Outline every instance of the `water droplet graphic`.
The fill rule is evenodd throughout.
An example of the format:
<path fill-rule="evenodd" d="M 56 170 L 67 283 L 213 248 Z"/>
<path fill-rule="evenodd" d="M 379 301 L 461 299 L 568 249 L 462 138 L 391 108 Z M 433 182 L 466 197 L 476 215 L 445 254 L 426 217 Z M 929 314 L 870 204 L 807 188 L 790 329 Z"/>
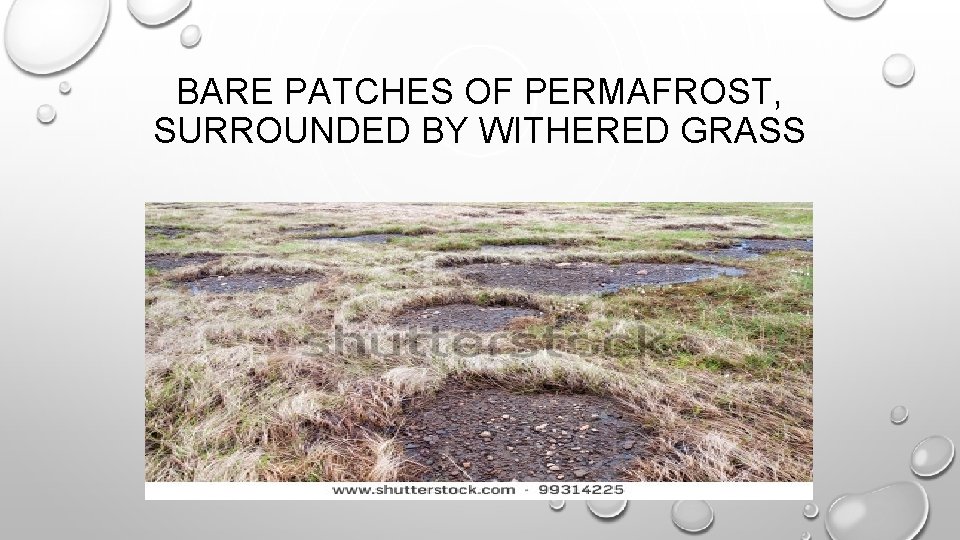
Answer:
<path fill-rule="evenodd" d="M 550 508 L 555 511 L 559 511 L 563 509 L 565 506 L 565 501 L 556 501 L 550 500 L 552 501 L 548 501 Z"/>
<path fill-rule="evenodd" d="M 36 115 L 38 121 L 44 124 L 48 124 L 54 121 L 56 117 L 56 111 L 50 104 L 44 104 L 38 107 Z"/>
<path fill-rule="evenodd" d="M 72 90 L 72 88 L 71 84 L 67 81 L 63 81 L 59 83 L 59 92 L 64 95 L 65 95 L 69 94 Z"/>
<path fill-rule="evenodd" d="M 611 519 L 620 515 L 626 508 L 628 501 L 608 500 L 602 500 L 600 501 L 587 501 L 586 504 L 591 513 L 598 518 L 607 519 Z"/>
<path fill-rule="evenodd" d="M 714 512 L 711 506 L 705 501 L 676 501 L 671 508 L 671 519 L 676 526 L 683 531 L 691 533 L 696 533 L 704 531 L 712 525 L 714 518 Z"/>
<path fill-rule="evenodd" d="M 127 5 L 129 12 L 140 22 L 145 25 L 152 26 L 161 25 L 174 19 L 182 13 L 188 8 L 192 0 L 128 0 Z"/>
<path fill-rule="evenodd" d="M 890 414 L 890 418 L 891 422 L 897 425 L 903 424 L 908 418 L 909 414 L 907 407 L 903 406 L 896 406 L 891 410 Z"/>
<path fill-rule="evenodd" d="M 4 42 L 7 54 L 13 62 L 25 71 L 36 74 L 49 74 L 68 68 L 86 56 L 96 43 L 105 28 L 110 8 L 110 0 L 15 0 L 8 13 L 4 30 Z"/>
<path fill-rule="evenodd" d="M 910 58 L 903 54 L 898 54 L 890 55 L 884 62 L 882 72 L 886 82 L 894 86 L 902 86 L 907 84 L 913 79 L 915 72 L 915 67 L 913 62 Z"/>
<path fill-rule="evenodd" d="M 826 515 L 826 529 L 832 540 L 912 540 L 925 526 L 929 510 L 928 496 L 922 486 L 915 482 L 897 482 L 866 493 L 842 495 L 830 505 Z"/>
<path fill-rule="evenodd" d="M 803 506 L 803 514 L 805 518 L 811 519 L 815 519 L 819 514 L 819 507 L 814 503 L 809 503 Z"/>
<path fill-rule="evenodd" d="M 955 446 L 951 439 L 942 436 L 936 435 L 924 439 L 914 448 L 911 458 L 911 470 L 919 477 L 931 477 L 939 475 L 949 467 L 955 457 Z"/>
<path fill-rule="evenodd" d="M 197 25 L 188 25 L 181 31 L 180 40 L 182 45 L 187 48 L 193 48 L 201 41 L 201 31 Z"/>
<path fill-rule="evenodd" d="M 801 536 L 801 540 L 810 540 L 812 539 L 812 535 L 808 532 L 804 532 Z"/>
<path fill-rule="evenodd" d="M 827 5 L 835 12 L 843 17 L 852 18 L 860 18 L 868 16 L 875 12 L 883 5 L 885 0 L 825 0 Z"/>

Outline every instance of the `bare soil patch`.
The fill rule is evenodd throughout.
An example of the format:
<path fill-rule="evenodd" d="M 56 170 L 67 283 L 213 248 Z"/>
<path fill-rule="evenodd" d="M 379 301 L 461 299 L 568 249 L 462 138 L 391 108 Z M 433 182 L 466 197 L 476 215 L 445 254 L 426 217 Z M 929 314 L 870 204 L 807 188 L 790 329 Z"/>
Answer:
<path fill-rule="evenodd" d="M 624 287 L 647 285 L 660 285 L 686 283 L 723 276 L 740 276 L 745 272 L 737 268 L 703 263 L 628 263 L 617 265 L 582 262 L 578 263 L 559 263 L 554 265 L 498 263 L 476 263 L 463 266 L 458 270 L 464 277 L 476 283 L 487 286 L 519 289 L 531 292 L 561 294 L 613 293 Z"/>
<path fill-rule="evenodd" d="M 795 250 L 813 252 L 813 239 L 767 239 L 757 238 L 755 239 L 748 239 L 743 242 L 742 246 L 747 250 L 762 253 L 767 253 L 777 251 L 784 251 Z"/>
<path fill-rule="evenodd" d="M 524 317 L 539 317 L 544 314 L 538 310 L 521 307 L 509 306 L 480 306 L 475 304 L 458 303 L 429 307 L 406 312 L 394 318 L 394 325 L 410 327 L 431 328 L 436 327 L 440 330 L 456 330 L 476 332 L 491 332 L 507 329 L 514 320 Z"/>
<path fill-rule="evenodd" d="M 209 253 L 181 254 L 161 254 L 151 253 L 145 255 L 145 267 L 163 271 L 187 266 L 200 265 L 215 261 L 220 259 L 221 255 Z"/>
<path fill-rule="evenodd" d="M 319 274 L 246 273 L 217 276 L 208 276 L 184 282 L 184 284 L 192 294 L 205 293 L 219 293 L 223 294 L 245 292 L 255 292 L 267 289 L 278 289 L 291 288 L 306 283 L 319 281 L 324 277 Z"/>
<path fill-rule="evenodd" d="M 641 453 L 646 434 L 640 425 L 634 421 L 611 399 L 579 394 L 517 394 L 499 388 L 473 389 L 449 383 L 439 394 L 414 403 L 409 408 L 405 424 L 398 434 L 408 457 L 422 466 L 421 481 L 620 481 L 625 479 L 623 472 Z"/>
<path fill-rule="evenodd" d="M 732 230 L 733 226 L 721 223 L 671 223 L 669 224 L 665 224 L 659 227 L 662 230 L 691 230 L 714 231 L 725 231 Z"/>

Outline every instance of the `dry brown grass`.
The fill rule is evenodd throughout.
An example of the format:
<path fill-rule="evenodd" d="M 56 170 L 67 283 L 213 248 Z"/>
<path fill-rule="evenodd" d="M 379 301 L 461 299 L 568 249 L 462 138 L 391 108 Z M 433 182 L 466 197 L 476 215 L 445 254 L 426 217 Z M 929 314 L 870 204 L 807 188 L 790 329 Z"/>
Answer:
<path fill-rule="evenodd" d="M 444 267 L 470 261 L 664 261 L 693 260 L 677 248 L 700 247 L 743 236 L 810 236 L 809 209 L 795 206 L 733 205 L 457 205 L 238 204 L 234 205 L 147 205 L 147 225 L 178 225 L 192 231 L 178 238 L 147 237 L 148 252 L 227 252 L 221 261 L 146 276 L 145 478 L 152 481 L 387 481 L 413 478 L 419 467 L 407 459 L 392 434 L 404 423 L 404 406 L 416 397 L 442 391 L 446 384 L 494 385 L 520 392 L 580 392 L 609 396 L 652 434 L 644 454 L 626 473 L 626 479 L 648 481 L 808 481 L 812 470 L 812 290 L 808 254 L 779 254 L 744 263 L 748 276 L 604 297 L 560 297 L 478 288 Z M 594 356 L 560 351 L 523 354 L 508 347 L 472 357 L 453 355 L 445 345 L 440 355 L 378 355 L 356 348 L 330 352 L 331 327 L 365 335 L 390 331 L 390 318 L 402 310 L 456 302 L 522 305 L 544 311 L 546 317 L 517 322 L 513 329 L 536 333 L 548 326 L 582 333 L 592 339 L 651 331 L 659 338 L 643 355 L 620 351 Z M 286 290 L 226 295 L 191 295 L 178 284 L 199 277 L 261 271 L 322 274 L 325 279 Z M 343 232 L 417 232 L 384 246 L 312 241 L 294 228 L 330 223 Z M 470 251 L 482 244 L 506 243 L 549 237 L 569 248 L 561 252 L 504 257 L 481 256 Z M 717 225 L 712 231 L 665 230 L 692 223 Z"/>

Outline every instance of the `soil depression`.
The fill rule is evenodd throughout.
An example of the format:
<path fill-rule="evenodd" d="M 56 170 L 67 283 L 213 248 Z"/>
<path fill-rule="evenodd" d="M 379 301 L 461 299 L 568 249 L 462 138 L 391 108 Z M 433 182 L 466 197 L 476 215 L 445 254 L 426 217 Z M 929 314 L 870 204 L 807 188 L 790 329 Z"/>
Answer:
<path fill-rule="evenodd" d="M 700 263 L 628 263 L 616 265 L 582 262 L 578 263 L 561 263 L 553 265 L 500 263 L 475 263 L 459 267 L 458 271 L 467 279 L 481 285 L 488 286 L 519 289 L 530 292 L 557 294 L 576 294 L 611 293 L 630 286 L 675 284 L 686 283 L 723 276 L 740 276 L 746 273 L 738 268 Z"/>
<path fill-rule="evenodd" d="M 581 394 L 518 394 L 497 388 L 473 389 L 455 385 L 449 385 L 438 394 L 413 405 L 399 434 L 408 457 L 423 466 L 420 481 L 511 481 L 615 481 L 623 479 L 623 471 L 638 456 L 646 435 L 639 424 L 630 421 L 612 400 Z"/>

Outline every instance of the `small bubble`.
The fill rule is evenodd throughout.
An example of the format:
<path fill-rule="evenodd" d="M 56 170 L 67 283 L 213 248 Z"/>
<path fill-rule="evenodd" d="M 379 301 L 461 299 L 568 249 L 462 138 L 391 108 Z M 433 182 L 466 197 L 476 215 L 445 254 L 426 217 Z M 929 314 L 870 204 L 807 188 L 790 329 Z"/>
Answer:
<path fill-rule="evenodd" d="M 38 121 L 44 124 L 48 124 L 54 121 L 57 114 L 55 109 L 51 105 L 47 104 L 44 104 L 38 107 L 36 115 Z"/>
<path fill-rule="evenodd" d="M 163 24 L 172 20 L 185 11 L 190 4 L 192 0 L 128 0 L 127 5 L 129 12 L 139 21 L 143 24 L 150 26 L 154 26 Z"/>
<path fill-rule="evenodd" d="M 819 507 L 814 503 L 809 503 L 803 506 L 803 514 L 805 518 L 811 519 L 815 519 L 819 514 Z"/>
<path fill-rule="evenodd" d="M 834 540 L 911 540 L 922 530 L 926 523 L 929 510 L 928 496 L 922 486 L 915 482 L 897 482 L 866 493 L 842 495 L 832 502 L 826 513 L 826 529 L 830 537 Z"/>
<path fill-rule="evenodd" d="M 72 88 L 71 84 L 67 81 L 63 81 L 59 83 L 59 92 L 64 95 L 65 95 L 69 94 L 72 90 Z"/>
<path fill-rule="evenodd" d="M 883 76 L 886 82 L 894 86 L 903 86 L 909 83 L 913 79 L 915 72 L 915 67 L 913 62 L 910 58 L 903 54 L 898 53 L 890 56 L 884 61 L 882 70 Z"/>
<path fill-rule="evenodd" d="M 86 56 L 97 42 L 107 23 L 110 7 L 110 0 L 15 0 L 9 10 L 4 29 L 4 42 L 7 54 L 16 65 L 28 72 L 36 74 L 49 74 L 68 68 Z"/>
<path fill-rule="evenodd" d="M 883 4 L 885 0 L 825 0 L 828 6 L 835 12 L 843 17 L 852 18 L 860 18 L 865 17 L 877 11 Z"/>
<path fill-rule="evenodd" d="M 954 443 L 948 438 L 937 435 L 923 439 L 914 449 L 911 458 L 911 470 L 919 477 L 930 477 L 937 476 L 948 468 L 954 459 L 955 451 Z"/>
<path fill-rule="evenodd" d="M 801 535 L 801 540 L 810 540 L 813 538 L 812 537 L 811 533 L 807 532 L 803 532 Z"/>
<path fill-rule="evenodd" d="M 691 533 L 698 533 L 706 530 L 712 525 L 714 518 L 714 512 L 711 506 L 705 501 L 676 501 L 671 508 L 671 517 L 674 524 L 683 531 Z"/>
<path fill-rule="evenodd" d="M 180 36 L 180 41 L 183 46 L 187 48 L 194 48 L 200 41 L 202 36 L 200 29 L 197 25 L 189 25 L 184 27 Z"/>
<path fill-rule="evenodd" d="M 550 508 L 555 511 L 559 511 L 563 509 L 565 506 L 565 501 L 559 500 L 561 501 L 556 501 L 550 500 L 552 501 L 548 501 L 549 503 Z"/>
<path fill-rule="evenodd" d="M 904 423 L 908 419 L 909 413 L 907 407 L 901 405 L 893 408 L 890 413 L 890 419 L 892 423 L 899 425 Z"/>
<path fill-rule="evenodd" d="M 614 518 L 620 515 L 625 509 L 627 505 L 627 501 L 607 500 L 603 500 L 599 501 L 587 501 L 586 504 L 592 514 L 599 518 L 606 519 Z"/>

